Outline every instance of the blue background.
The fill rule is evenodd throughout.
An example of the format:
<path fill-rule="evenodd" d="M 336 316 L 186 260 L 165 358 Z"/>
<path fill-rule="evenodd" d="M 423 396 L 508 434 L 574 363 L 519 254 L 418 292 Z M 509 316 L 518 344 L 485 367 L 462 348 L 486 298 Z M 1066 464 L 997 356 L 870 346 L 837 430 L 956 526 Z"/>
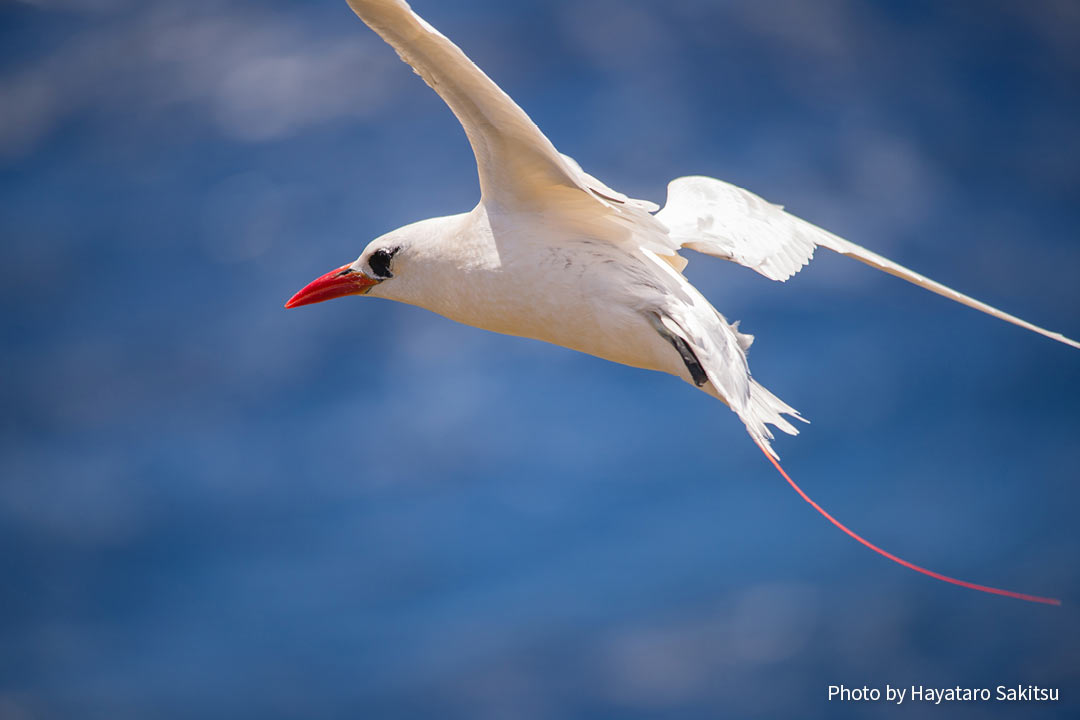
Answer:
<path fill-rule="evenodd" d="M 722 312 L 758 337 L 750 358 L 756 377 L 814 422 L 798 437 L 777 442 L 787 468 L 819 502 L 868 538 L 910 560 L 961 578 L 1065 599 L 1057 609 L 974 593 L 923 578 L 870 553 L 824 522 L 782 482 L 724 407 L 675 379 L 461 326 L 414 308 L 357 298 L 286 312 L 281 303 L 313 277 L 354 258 L 371 238 L 414 219 L 466 210 L 478 199 L 473 160 L 462 131 L 436 96 L 339 2 L 44 0 L 0 5 L 0 334 L 0 718 L 386 718 L 923 717 L 926 709 L 828 704 L 827 685 L 1042 685 L 1061 689 L 1058 705 L 953 705 L 938 717 L 1076 717 L 1080 710 L 1079 353 L 828 253 L 783 286 L 734 265 L 692 254 L 688 274 Z M 557 146 L 619 191 L 661 202 L 669 178 L 701 172 L 738 183 L 818 224 L 1039 324 L 1080 337 L 1080 133 L 1080 13 L 1074 3 L 1033 0 L 970 2 L 527 0 L 416 1 L 417 9 L 462 47 L 529 111 Z"/>

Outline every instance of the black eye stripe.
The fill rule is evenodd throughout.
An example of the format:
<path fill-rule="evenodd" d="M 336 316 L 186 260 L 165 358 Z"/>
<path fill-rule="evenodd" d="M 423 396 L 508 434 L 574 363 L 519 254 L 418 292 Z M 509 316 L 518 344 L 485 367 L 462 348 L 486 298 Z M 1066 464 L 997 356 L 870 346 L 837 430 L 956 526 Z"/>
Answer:
<path fill-rule="evenodd" d="M 368 263 L 373 273 L 376 278 L 384 279 L 393 277 L 391 270 L 392 258 L 399 248 L 393 249 L 380 249 L 374 252 L 370 257 Z"/>

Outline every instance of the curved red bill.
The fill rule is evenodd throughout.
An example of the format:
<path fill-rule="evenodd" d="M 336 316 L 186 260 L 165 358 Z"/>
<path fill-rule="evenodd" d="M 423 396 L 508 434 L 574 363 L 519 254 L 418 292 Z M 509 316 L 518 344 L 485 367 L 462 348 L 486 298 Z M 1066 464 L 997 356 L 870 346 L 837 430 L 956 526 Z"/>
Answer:
<path fill-rule="evenodd" d="M 362 294 L 378 282 L 371 279 L 362 273 L 352 270 L 350 265 L 345 265 L 323 275 L 310 283 L 288 300 L 284 307 L 288 309 L 321 302 L 349 295 Z"/>

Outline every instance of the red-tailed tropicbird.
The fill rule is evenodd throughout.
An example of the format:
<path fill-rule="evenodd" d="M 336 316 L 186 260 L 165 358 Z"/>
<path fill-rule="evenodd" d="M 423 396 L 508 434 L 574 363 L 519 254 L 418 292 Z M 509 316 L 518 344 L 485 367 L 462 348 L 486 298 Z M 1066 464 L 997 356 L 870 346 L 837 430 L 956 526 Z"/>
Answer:
<path fill-rule="evenodd" d="M 727 404 L 744 423 L 751 437 L 797 492 L 844 532 L 884 556 L 932 577 L 982 591 L 1056 604 L 1055 600 L 968 583 L 921 568 L 880 549 L 845 527 L 811 500 L 780 468 L 768 424 L 794 436 L 798 431 L 784 416 L 802 420 L 798 413 L 751 377 L 746 357 L 753 338 L 726 320 L 682 274 L 687 262 L 678 252 L 686 248 L 741 264 L 772 280 L 785 281 L 810 261 L 817 246 L 838 252 L 980 311 L 1080 349 L 1080 343 L 1027 322 L 956 291 L 788 213 L 745 189 L 708 177 L 681 177 L 670 182 L 665 207 L 625 196 L 587 173 L 571 158 L 560 153 L 519 106 L 451 42 L 400 0 L 347 0 L 353 11 L 394 49 L 441 96 L 462 124 L 477 159 L 481 202 L 469 212 L 419 221 L 372 240 L 357 260 L 315 279 L 287 302 L 287 309 L 349 295 L 369 295 L 420 306 L 462 323 L 505 334 L 541 340 L 620 363 L 674 375 Z"/>

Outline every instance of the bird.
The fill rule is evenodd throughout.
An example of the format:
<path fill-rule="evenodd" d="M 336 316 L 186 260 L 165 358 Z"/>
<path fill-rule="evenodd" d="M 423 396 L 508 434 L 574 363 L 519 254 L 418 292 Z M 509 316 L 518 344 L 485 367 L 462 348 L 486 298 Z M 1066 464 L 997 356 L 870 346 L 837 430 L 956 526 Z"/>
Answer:
<path fill-rule="evenodd" d="M 967 306 L 1075 348 L 1080 344 L 959 292 L 802 219 L 751 192 L 721 180 L 702 176 L 679 177 L 669 183 L 664 207 L 623 194 L 586 172 L 573 158 L 559 152 L 526 113 L 457 46 L 417 14 L 405 0 L 347 0 L 352 11 L 379 36 L 442 98 L 461 124 L 476 158 L 481 198 L 468 212 L 418 221 L 371 240 L 357 259 L 318 277 L 290 298 L 286 309 L 353 295 L 378 297 L 422 307 L 460 323 L 508 335 L 536 339 L 633 367 L 671 374 L 726 404 L 741 420 L 751 438 L 799 495 L 840 529 L 874 551 L 923 574 L 973 589 L 1044 603 L 1059 601 L 971 583 L 935 573 L 888 553 L 847 528 L 810 499 L 779 464 L 772 428 L 796 436 L 802 415 L 751 376 L 747 354 L 754 339 L 720 313 L 684 276 L 686 249 L 742 265 L 773 281 L 786 281 L 809 263 L 818 247 L 839 253 Z"/>

